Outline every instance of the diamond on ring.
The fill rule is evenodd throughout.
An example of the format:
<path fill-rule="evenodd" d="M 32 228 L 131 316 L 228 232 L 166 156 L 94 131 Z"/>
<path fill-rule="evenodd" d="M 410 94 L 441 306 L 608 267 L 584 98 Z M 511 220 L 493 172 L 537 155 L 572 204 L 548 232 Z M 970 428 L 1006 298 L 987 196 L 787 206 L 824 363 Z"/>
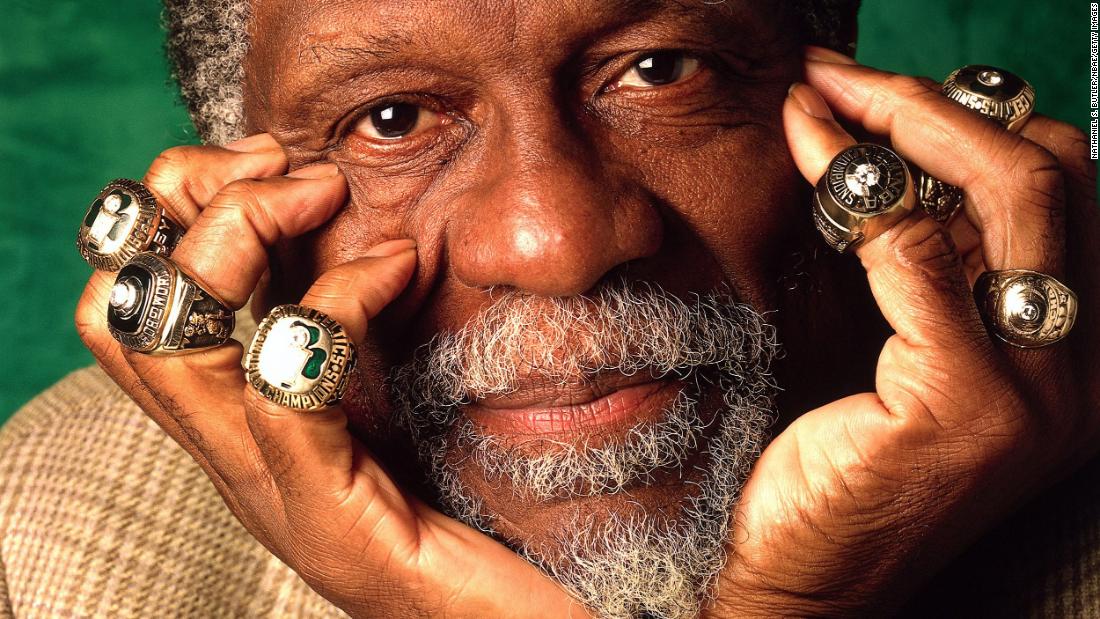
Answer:
<path fill-rule="evenodd" d="M 814 221 L 816 227 L 830 247 L 842 252 L 862 241 L 876 236 L 913 209 L 915 201 L 910 173 L 904 161 L 890 149 L 873 144 L 860 144 L 844 150 L 833 159 L 818 184 L 814 198 Z"/>
<path fill-rule="evenodd" d="M 1012 73 L 995 67 L 980 65 L 968 65 L 951 73 L 942 86 L 943 93 L 956 102 L 1000 123 L 1010 130 L 1015 131 L 1029 118 L 1034 109 L 1035 99 L 1035 89 L 1026 81 Z"/>
<path fill-rule="evenodd" d="M 1050 345 L 1066 337 L 1074 325 L 1077 311 L 1077 298 L 1069 288 L 1053 277 L 1033 271 L 1017 269 L 982 273 L 975 284 L 975 295 L 981 315 L 989 328 L 1000 339 L 1020 348 L 1034 348 Z"/>

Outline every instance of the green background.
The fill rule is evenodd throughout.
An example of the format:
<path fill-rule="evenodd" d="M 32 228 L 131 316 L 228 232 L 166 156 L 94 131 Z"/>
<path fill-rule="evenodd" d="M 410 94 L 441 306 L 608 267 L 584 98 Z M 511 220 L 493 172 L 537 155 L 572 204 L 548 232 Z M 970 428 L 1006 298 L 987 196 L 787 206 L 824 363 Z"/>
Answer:
<path fill-rule="evenodd" d="M 139 178 L 156 154 L 169 146 L 195 141 L 194 132 L 168 80 L 157 2 L 69 0 L 5 0 L 0 25 L 0 210 L 0 288 L 5 296 L 0 308 L 3 347 L 0 351 L 0 422 L 27 400 L 72 369 L 93 363 L 72 327 L 73 309 L 89 270 L 74 249 L 74 234 L 87 202 L 109 179 L 120 176 Z M 1088 2 L 1072 0 L 1044 3 L 1010 0 L 866 0 L 861 15 L 860 61 L 891 70 L 942 78 L 955 67 L 976 62 L 1000 65 L 1027 77 L 1037 88 L 1039 112 L 1086 127 L 1088 110 Z"/>

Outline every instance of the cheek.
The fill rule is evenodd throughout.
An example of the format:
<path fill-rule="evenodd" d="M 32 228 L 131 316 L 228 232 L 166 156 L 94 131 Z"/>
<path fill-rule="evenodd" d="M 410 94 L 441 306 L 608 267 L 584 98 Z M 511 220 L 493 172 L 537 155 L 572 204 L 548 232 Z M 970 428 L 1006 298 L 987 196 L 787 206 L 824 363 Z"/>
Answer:
<path fill-rule="evenodd" d="M 350 198 L 348 204 L 329 222 L 314 232 L 282 244 L 275 250 L 275 261 L 281 277 L 283 294 L 301 296 L 313 281 L 335 266 L 363 257 L 373 246 L 388 240 L 410 237 L 418 242 L 418 271 L 410 288 L 410 293 L 432 277 L 424 277 L 434 272 L 443 244 L 444 217 L 433 215 L 433 209 L 420 208 L 436 177 L 426 175 L 408 176 L 402 175 L 382 176 L 373 170 L 358 168 L 344 161 L 337 161 L 348 180 Z"/>
<path fill-rule="evenodd" d="M 711 139 L 687 149 L 651 146 L 627 148 L 625 144 L 618 152 L 626 153 L 646 189 L 676 217 L 716 260 L 725 280 L 731 282 L 758 307 L 774 307 L 775 291 L 779 257 L 790 250 L 805 223 L 799 210 L 800 179 L 789 154 L 781 127 L 777 121 L 773 124 L 755 123 L 717 130 Z"/>

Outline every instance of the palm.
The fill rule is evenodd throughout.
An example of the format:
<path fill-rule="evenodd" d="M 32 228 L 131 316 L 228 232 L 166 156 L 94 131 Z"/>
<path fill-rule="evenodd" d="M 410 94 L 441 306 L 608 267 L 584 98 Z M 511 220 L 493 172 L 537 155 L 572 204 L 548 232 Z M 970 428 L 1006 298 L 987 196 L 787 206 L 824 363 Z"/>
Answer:
<path fill-rule="evenodd" d="M 462 616 L 495 616 L 540 617 L 550 608 L 570 607 L 572 616 L 587 616 L 583 608 L 575 604 L 559 586 L 509 549 L 480 532 L 444 515 L 399 488 L 359 444 L 355 444 L 356 463 L 349 492 L 333 504 L 327 537 L 338 546 L 342 565 L 357 567 L 378 566 L 357 572 L 364 589 L 414 589 L 420 596 L 411 607 L 403 610 L 411 616 L 433 616 L 446 614 L 458 599 L 462 600 Z M 362 613 L 368 616 L 399 616 L 396 609 L 381 613 L 376 604 Z M 345 608 L 354 609 L 361 597 L 357 586 L 355 598 L 347 600 Z M 318 576 L 328 580 L 333 578 L 333 572 L 319 567 Z M 360 557 L 357 561 L 347 562 L 347 557 Z"/>
<path fill-rule="evenodd" d="M 805 552 L 807 544 L 828 543 L 827 539 L 813 540 L 815 531 L 834 528 L 820 519 L 844 520 L 866 508 L 867 501 L 884 501 L 897 490 L 883 481 L 884 463 L 875 461 L 877 446 L 891 443 L 889 415 L 875 394 L 860 394 L 830 404 L 801 416 L 771 443 L 757 463 L 743 493 L 734 536 L 738 559 L 754 565 L 783 559 L 781 548 Z"/>
<path fill-rule="evenodd" d="M 903 396 L 880 383 L 882 394 L 864 393 L 841 399 L 801 416 L 770 444 L 756 465 L 746 487 L 734 522 L 732 561 L 723 576 L 732 590 L 722 592 L 723 597 L 752 594 L 734 590 L 749 582 L 764 587 L 783 587 L 786 582 L 799 582 L 797 593 L 836 600 L 860 600 L 871 591 L 881 591 L 894 569 L 911 558 L 904 548 L 923 532 L 920 522 L 932 522 L 948 508 L 949 501 L 931 505 L 909 525 L 875 518 L 882 514 L 912 513 L 911 497 L 931 483 L 943 487 L 957 484 L 961 492 L 966 484 L 946 479 L 929 480 L 922 472 L 936 469 L 937 451 L 929 448 L 937 424 L 931 419 L 907 419 L 891 414 L 882 403 Z M 880 567 L 871 574 L 864 567 L 873 560 Z M 903 595 L 904 585 L 896 593 Z"/>

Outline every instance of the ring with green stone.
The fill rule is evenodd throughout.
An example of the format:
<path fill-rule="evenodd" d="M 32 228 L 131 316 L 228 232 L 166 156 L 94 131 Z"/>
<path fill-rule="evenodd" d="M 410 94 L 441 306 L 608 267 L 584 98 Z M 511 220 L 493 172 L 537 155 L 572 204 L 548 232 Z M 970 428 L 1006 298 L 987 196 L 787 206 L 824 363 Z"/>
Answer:
<path fill-rule="evenodd" d="M 300 305 L 282 305 L 273 309 L 260 324 L 250 345 L 244 364 L 249 382 L 262 396 L 282 406 L 300 410 L 317 410 L 337 404 L 343 396 L 356 361 L 356 350 L 342 326 L 336 321 L 320 311 Z"/>
<path fill-rule="evenodd" d="M 184 233 L 184 228 L 165 214 L 164 210 L 146 186 L 139 182 L 129 179 L 117 179 L 110 182 L 94 199 L 85 214 L 77 236 L 77 247 L 82 256 L 94 269 L 113 272 L 120 269 L 138 253 L 148 251 L 164 256 L 170 255 Z"/>

